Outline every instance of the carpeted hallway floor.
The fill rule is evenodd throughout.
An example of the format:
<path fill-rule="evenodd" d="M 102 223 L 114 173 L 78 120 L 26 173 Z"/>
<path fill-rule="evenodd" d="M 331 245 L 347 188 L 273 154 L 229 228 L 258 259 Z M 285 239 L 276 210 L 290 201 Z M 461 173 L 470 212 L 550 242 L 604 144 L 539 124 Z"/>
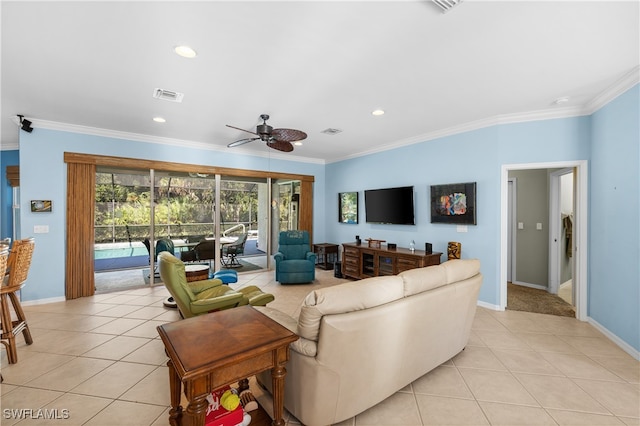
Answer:
<path fill-rule="evenodd" d="M 575 317 L 575 311 L 574 307 L 558 296 L 543 290 L 508 283 L 507 294 L 507 310 L 522 311 L 560 316 Z"/>

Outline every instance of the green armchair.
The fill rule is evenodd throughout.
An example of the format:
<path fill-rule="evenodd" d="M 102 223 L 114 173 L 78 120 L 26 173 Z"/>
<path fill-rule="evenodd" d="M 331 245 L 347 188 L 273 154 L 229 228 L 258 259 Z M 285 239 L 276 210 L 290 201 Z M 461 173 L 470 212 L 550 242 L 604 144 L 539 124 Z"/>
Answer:
<path fill-rule="evenodd" d="M 236 291 L 227 285 L 223 285 L 222 281 L 216 278 L 201 281 L 187 282 L 184 263 L 172 254 L 166 251 L 159 254 L 159 266 L 161 279 L 176 303 L 182 317 L 187 318 L 213 311 L 227 309 L 248 304 L 255 306 L 264 306 L 275 299 L 272 294 L 262 292 L 257 286 L 248 286 Z"/>

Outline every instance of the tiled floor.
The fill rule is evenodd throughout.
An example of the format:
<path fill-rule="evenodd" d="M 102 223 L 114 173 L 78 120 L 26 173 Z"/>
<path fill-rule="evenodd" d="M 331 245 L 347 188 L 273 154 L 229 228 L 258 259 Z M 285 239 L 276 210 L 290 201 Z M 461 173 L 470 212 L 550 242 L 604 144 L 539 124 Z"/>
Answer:
<path fill-rule="evenodd" d="M 640 425 L 640 364 L 589 325 L 570 318 L 511 311 L 497 312 L 479 308 L 468 347 L 460 354 L 376 406 L 341 424 L 354 426 L 371 425 Z M 34 340 L 33 345 L 27 346 L 19 335 L 19 363 L 9 366 L 2 348 L 1 425 L 168 425 L 169 390 L 166 357 L 155 326 L 178 319 L 177 312 L 161 306 L 167 290 L 161 286 L 105 294 L 64 302 L 25 307 Z M 330 271 L 318 271 L 319 283 L 305 286 L 282 286 L 272 281 L 273 272 L 241 275 L 238 287 L 253 284 L 275 294 L 277 299 L 269 305 L 295 315 L 302 298 L 313 288 L 338 282 Z M 264 406 L 269 407 L 269 398 L 253 382 L 252 389 Z M 57 414 L 58 419 L 42 419 L 43 413 Z M 288 425 L 298 424 L 296 419 L 287 416 Z"/>

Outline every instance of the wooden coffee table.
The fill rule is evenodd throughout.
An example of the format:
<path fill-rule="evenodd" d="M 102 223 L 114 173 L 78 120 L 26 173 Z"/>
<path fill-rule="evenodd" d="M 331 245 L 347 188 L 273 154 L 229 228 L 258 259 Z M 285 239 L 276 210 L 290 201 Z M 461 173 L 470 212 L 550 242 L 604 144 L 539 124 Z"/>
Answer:
<path fill-rule="evenodd" d="M 298 336 L 252 307 L 247 305 L 161 325 L 157 329 L 164 344 L 168 356 L 169 378 L 171 397 L 171 408 L 168 420 L 172 426 L 183 425 L 203 426 L 208 404 L 206 398 L 211 391 L 226 385 L 230 385 L 270 368 L 272 374 L 274 425 L 281 426 L 285 424 L 283 417 L 285 364 L 289 357 L 289 344 L 297 340 Z M 184 413 L 180 404 L 181 387 L 184 382 L 184 395 L 189 402 Z"/>

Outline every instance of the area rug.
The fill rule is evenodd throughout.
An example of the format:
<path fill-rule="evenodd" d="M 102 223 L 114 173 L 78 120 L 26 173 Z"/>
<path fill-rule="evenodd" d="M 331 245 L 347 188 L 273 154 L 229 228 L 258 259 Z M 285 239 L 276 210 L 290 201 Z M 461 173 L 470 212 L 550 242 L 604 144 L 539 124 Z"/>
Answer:
<path fill-rule="evenodd" d="M 264 269 L 260 266 L 252 263 L 240 258 L 235 259 L 242 265 L 239 267 L 232 268 L 228 268 L 223 265 L 221 269 L 226 269 L 235 270 L 238 272 L 244 272 L 257 270 Z"/>
<path fill-rule="evenodd" d="M 575 311 L 574 307 L 561 298 L 544 290 L 527 287 L 508 283 L 507 296 L 507 310 L 532 312 L 560 316 L 575 317 Z"/>

